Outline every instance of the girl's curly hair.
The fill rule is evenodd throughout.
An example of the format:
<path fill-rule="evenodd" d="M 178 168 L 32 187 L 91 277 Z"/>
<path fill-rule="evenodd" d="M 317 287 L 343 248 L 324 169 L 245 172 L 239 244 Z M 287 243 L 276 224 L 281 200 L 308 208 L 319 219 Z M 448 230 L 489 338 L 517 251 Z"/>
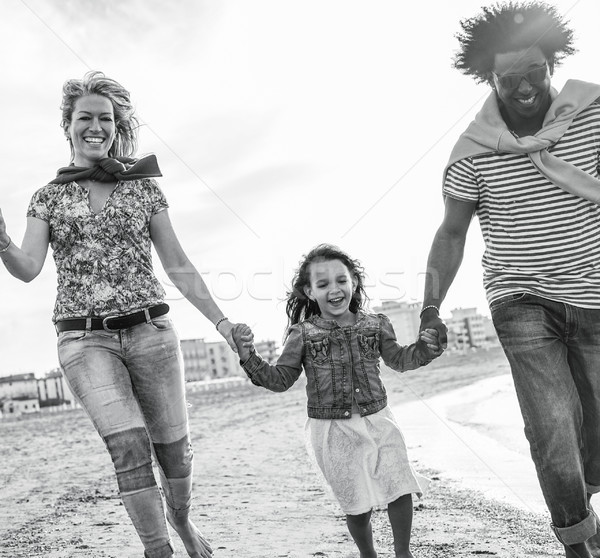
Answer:
<path fill-rule="evenodd" d="M 355 313 L 365 305 L 368 299 L 364 286 L 365 278 L 364 269 L 358 261 L 353 259 L 337 247 L 329 244 L 320 244 L 311 250 L 308 254 L 304 256 L 294 276 L 291 291 L 287 293 L 286 311 L 288 318 L 288 328 L 312 316 L 321 314 L 318 304 L 314 301 L 310 300 L 303 289 L 310 285 L 310 264 L 314 262 L 323 261 L 339 260 L 346 266 L 352 277 L 354 277 L 357 283 L 349 307 L 350 311 Z"/>
<path fill-rule="evenodd" d="M 573 31 L 567 27 L 567 23 L 554 7 L 538 0 L 526 2 L 505 2 L 482 8 L 483 12 L 477 16 L 461 20 L 462 32 L 455 34 L 461 47 L 454 58 L 454 67 L 481 83 L 490 81 L 495 61 L 495 55 L 500 53 L 515 52 L 537 46 L 541 49 L 551 70 L 567 56 L 575 52 L 573 45 Z"/>

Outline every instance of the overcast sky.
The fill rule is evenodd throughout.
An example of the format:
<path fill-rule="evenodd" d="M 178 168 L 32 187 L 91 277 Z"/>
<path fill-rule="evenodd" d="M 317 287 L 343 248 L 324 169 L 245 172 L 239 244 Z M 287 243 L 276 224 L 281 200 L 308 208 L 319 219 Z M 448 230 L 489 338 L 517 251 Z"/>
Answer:
<path fill-rule="evenodd" d="M 4 171 L 0 203 L 10 234 L 19 245 L 26 225 L 25 212 L 32 194 L 69 161 L 69 149 L 59 126 L 62 83 L 95 68 L 129 88 L 142 123 L 139 154 L 156 153 L 164 176 L 159 182 L 170 204 L 170 213 L 182 245 L 203 275 L 226 316 L 252 325 L 257 339 L 281 339 L 286 322 L 284 297 L 300 257 L 319 242 L 334 242 L 365 264 L 372 306 L 384 300 L 421 301 L 425 266 L 432 238 L 442 218 L 441 173 L 455 139 L 473 117 L 489 90 L 450 68 L 460 19 L 478 14 L 482 0 L 418 2 L 370 0 L 178 0 L 3 0 L 0 17 L 2 156 Z M 32 371 L 40 373 L 57 366 L 54 330 L 51 321 L 56 286 L 55 265 L 49 252 L 43 273 L 31 284 L 22 284 L 1 268 L 0 375 Z M 600 82 L 597 0 L 555 1 L 575 29 L 578 52 L 556 70 L 553 82 L 559 89 L 568 77 Z M 443 316 L 456 307 L 475 307 L 487 315 L 480 260 L 484 246 L 476 220 L 469 234 L 464 263 L 443 307 Z M 219 339 L 213 326 L 166 283 L 172 315 L 182 338 Z M 168 282 L 157 261 L 159 277 Z"/>

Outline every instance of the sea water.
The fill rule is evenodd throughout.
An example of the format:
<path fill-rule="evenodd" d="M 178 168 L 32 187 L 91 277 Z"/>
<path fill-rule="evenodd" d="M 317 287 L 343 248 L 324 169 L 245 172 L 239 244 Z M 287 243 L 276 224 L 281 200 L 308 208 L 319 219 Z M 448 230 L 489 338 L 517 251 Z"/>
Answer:
<path fill-rule="evenodd" d="M 510 375 L 503 375 L 479 381 L 471 385 L 429 398 L 394 406 L 393 411 L 404 434 L 411 460 L 415 463 L 415 468 L 424 467 L 439 471 L 442 477 L 450 478 L 466 488 L 476 490 L 485 497 L 506 503 L 534 513 L 547 514 L 544 501 L 523 431 L 523 423 Z"/>

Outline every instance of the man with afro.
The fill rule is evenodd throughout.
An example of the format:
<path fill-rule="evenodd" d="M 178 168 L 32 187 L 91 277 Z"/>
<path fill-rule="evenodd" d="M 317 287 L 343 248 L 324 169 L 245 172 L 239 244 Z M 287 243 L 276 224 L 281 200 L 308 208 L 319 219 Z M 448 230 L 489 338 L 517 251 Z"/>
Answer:
<path fill-rule="evenodd" d="M 486 245 L 483 258 L 484 284 L 493 322 L 510 365 L 533 459 L 552 521 L 552 527 L 569 558 L 600 557 L 599 523 L 589 501 L 600 489 L 600 85 L 569 79 L 559 93 L 550 85 L 553 73 L 564 57 L 573 54 L 573 33 L 555 8 L 541 1 L 499 3 L 484 9 L 479 15 L 462 21 L 455 67 L 478 82 L 489 84 L 491 91 L 474 120 L 456 142 L 444 174 L 445 216 L 431 246 L 420 329 L 435 327 L 445 343 L 446 330 L 438 311 L 461 263 L 467 230 L 476 213 Z"/>

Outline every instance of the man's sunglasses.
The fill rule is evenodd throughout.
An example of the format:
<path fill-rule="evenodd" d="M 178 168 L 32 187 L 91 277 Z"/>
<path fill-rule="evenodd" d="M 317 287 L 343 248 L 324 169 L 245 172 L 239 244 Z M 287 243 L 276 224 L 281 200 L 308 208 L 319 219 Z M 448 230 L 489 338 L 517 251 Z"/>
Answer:
<path fill-rule="evenodd" d="M 524 79 L 531 84 L 536 84 L 542 82 L 546 77 L 548 72 L 548 68 L 547 64 L 545 64 L 539 68 L 535 68 L 523 74 L 508 74 L 502 75 L 494 74 L 499 83 L 503 88 L 512 90 L 518 88 L 522 80 Z"/>

